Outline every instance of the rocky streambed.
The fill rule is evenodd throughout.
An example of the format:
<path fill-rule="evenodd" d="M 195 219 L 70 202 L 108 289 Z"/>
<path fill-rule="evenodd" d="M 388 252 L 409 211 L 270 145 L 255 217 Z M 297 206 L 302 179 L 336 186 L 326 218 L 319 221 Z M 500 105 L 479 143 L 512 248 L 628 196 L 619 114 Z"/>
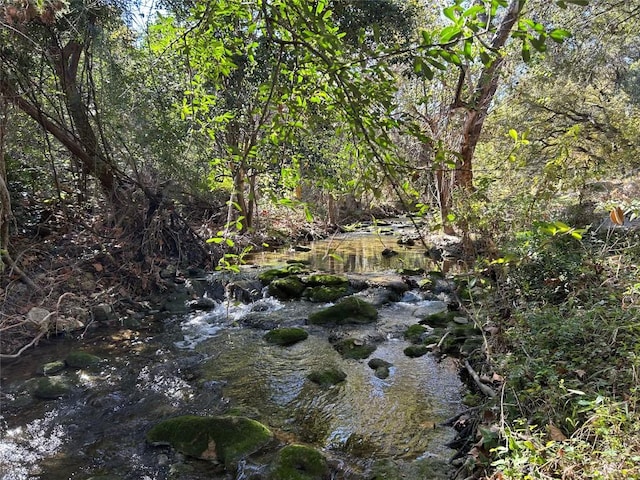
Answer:
<path fill-rule="evenodd" d="M 187 278 L 144 312 L 98 324 L 77 335 L 49 339 L 30 355 L 3 365 L 0 455 L 0 474 L 2 479 L 257 479 L 342 479 L 449 478 L 454 451 L 446 446 L 457 433 L 444 422 L 460 412 L 462 389 L 456 361 L 446 353 L 469 352 L 481 346 L 481 334 L 456 308 L 453 283 L 434 273 L 413 272 L 336 275 L 317 271 L 301 262 L 268 269 L 245 269 L 237 275 L 216 274 Z"/>

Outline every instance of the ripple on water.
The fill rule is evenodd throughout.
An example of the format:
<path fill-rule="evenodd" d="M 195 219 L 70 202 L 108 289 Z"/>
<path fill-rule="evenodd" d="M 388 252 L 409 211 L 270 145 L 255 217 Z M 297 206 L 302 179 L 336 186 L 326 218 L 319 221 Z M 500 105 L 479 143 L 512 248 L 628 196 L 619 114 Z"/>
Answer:
<path fill-rule="evenodd" d="M 34 476 L 43 473 L 39 464 L 43 459 L 54 455 L 64 443 L 66 433 L 64 427 L 56 423 L 56 417 L 54 413 L 48 412 L 41 418 L 32 421 L 23 426 L 8 429 L 4 419 L 0 417 L 1 431 L 0 438 L 0 477 L 4 480 L 24 480 L 34 478 Z"/>

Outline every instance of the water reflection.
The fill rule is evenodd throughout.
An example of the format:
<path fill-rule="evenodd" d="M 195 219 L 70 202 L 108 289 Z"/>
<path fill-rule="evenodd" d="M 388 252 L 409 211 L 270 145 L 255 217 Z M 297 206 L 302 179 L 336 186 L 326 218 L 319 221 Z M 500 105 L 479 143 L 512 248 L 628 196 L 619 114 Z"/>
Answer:
<path fill-rule="evenodd" d="M 348 234 L 341 234 L 326 239 L 310 242 L 310 252 L 302 252 L 291 250 L 266 251 L 254 253 L 247 258 L 248 263 L 265 266 L 282 263 L 283 257 L 287 259 L 308 262 L 313 268 L 334 273 L 361 273 L 378 272 L 408 268 L 416 268 L 431 269 L 433 265 L 431 260 L 426 254 L 424 247 L 418 245 L 414 246 L 399 245 L 397 236 L 383 236 L 370 232 L 360 232 Z M 388 257 L 382 253 L 385 249 L 392 250 L 396 254 Z"/>

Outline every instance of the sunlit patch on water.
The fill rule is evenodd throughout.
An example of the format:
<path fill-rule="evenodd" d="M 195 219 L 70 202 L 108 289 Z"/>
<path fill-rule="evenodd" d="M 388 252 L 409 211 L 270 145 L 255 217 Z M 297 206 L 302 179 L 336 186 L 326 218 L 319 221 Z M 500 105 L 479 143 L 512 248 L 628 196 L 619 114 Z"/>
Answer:
<path fill-rule="evenodd" d="M 43 459 L 55 455 L 63 444 L 66 435 L 64 427 L 56 422 L 55 413 L 48 412 L 43 418 L 35 420 L 23 426 L 7 430 L 5 421 L 0 416 L 0 429 L 4 430 L 0 435 L 0 479 L 5 480 L 24 480 L 34 478 L 34 476 L 43 473 L 38 465 Z"/>
<path fill-rule="evenodd" d="M 266 312 L 275 311 L 283 308 L 283 304 L 279 300 L 269 297 L 260 300 L 251 304 L 245 304 L 237 302 L 226 301 L 218 304 L 211 310 L 203 313 L 199 313 L 185 319 L 181 324 L 181 328 L 183 332 L 183 340 L 175 342 L 176 347 L 183 349 L 195 349 L 197 345 L 209 338 L 215 337 L 224 329 L 232 326 L 246 315 L 252 312 Z"/>
<path fill-rule="evenodd" d="M 183 402 L 190 400 L 194 394 L 193 387 L 187 382 L 181 378 L 163 373 L 159 373 L 152 371 L 148 366 L 144 366 L 141 370 L 138 376 L 139 386 L 141 390 L 145 389 L 165 396 L 173 406 L 178 406 Z"/>

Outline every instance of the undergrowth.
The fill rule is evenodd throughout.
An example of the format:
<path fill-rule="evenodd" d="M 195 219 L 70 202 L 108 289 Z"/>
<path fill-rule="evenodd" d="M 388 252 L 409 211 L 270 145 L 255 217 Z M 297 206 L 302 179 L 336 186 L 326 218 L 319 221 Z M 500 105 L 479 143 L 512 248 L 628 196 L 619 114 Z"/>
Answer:
<path fill-rule="evenodd" d="M 493 322 L 489 346 L 491 367 L 504 378 L 497 396 L 485 407 L 496 414 L 484 416 L 490 420 L 479 429 L 479 447 L 490 454 L 484 462 L 485 479 L 640 479 L 640 413 L 637 402 L 640 396 L 640 239 L 637 233 L 624 230 L 591 233 L 573 229 L 559 222 L 541 222 L 529 231 L 518 235 L 506 255 L 492 266 L 497 275 L 491 290 L 495 312 L 509 312 Z"/>

